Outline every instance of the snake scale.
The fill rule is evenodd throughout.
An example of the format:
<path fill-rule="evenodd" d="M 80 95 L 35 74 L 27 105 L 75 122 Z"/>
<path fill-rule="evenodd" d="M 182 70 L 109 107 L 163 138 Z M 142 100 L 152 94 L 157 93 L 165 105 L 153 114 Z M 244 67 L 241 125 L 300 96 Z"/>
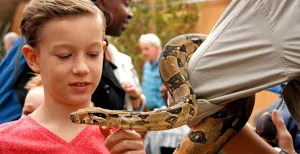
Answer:
<path fill-rule="evenodd" d="M 110 110 L 94 107 L 80 109 L 70 115 L 72 122 L 77 123 L 95 125 L 99 125 L 118 128 L 142 131 L 155 131 L 175 128 L 189 123 L 198 113 L 198 106 L 196 100 L 196 96 L 188 77 L 187 66 L 188 68 L 188 61 L 191 56 L 207 37 L 206 35 L 198 34 L 185 34 L 174 38 L 166 44 L 160 56 L 159 65 L 160 75 L 172 98 L 173 105 L 168 107 L 169 108 L 148 112 L 142 112 L 124 111 Z M 203 119 L 198 125 L 191 127 L 191 131 L 186 135 L 180 144 L 176 149 L 174 153 L 179 154 L 214 154 L 218 153 L 225 143 L 243 127 L 247 121 L 252 111 L 254 103 L 254 96 L 247 98 L 243 98 L 226 104 L 223 109 Z"/>

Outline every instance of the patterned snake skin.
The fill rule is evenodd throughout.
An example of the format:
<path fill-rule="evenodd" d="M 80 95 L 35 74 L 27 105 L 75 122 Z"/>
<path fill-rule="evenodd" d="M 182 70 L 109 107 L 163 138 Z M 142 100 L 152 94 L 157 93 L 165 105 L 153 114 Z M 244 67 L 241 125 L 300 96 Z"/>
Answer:
<path fill-rule="evenodd" d="M 159 62 L 159 66 L 161 77 L 171 96 L 174 103 L 174 105 L 162 110 L 147 112 L 135 112 L 110 110 L 94 107 L 87 108 L 79 110 L 70 114 L 71 121 L 75 123 L 97 125 L 143 131 L 154 131 L 170 129 L 182 126 L 190 122 L 198 113 L 198 107 L 193 89 L 189 81 L 187 70 L 188 65 L 188 61 L 190 57 L 202 43 L 206 39 L 206 35 L 198 34 L 186 34 L 176 37 L 168 42 L 161 54 Z M 254 97 L 249 97 L 251 98 L 240 99 L 227 104 L 223 109 L 202 120 L 197 126 L 191 128 L 191 130 L 182 141 L 174 153 L 183 154 L 214 154 L 218 153 L 225 143 L 243 127 L 251 114 L 254 103 Z"/>

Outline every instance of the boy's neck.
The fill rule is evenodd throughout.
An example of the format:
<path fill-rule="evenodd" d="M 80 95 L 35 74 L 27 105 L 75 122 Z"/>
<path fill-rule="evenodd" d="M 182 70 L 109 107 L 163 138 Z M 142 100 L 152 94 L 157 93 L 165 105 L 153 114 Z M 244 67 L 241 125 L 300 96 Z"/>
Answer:
<path fill-rule="evenodd" d="M 72 123 L 70 119 L 70 113 L 76 111 L 81 108 L 89 107 L 89 103 L 87 103 L 79 105 L 72 105 L 60 103 L 48 102 L 43 102 L 39 108 L 31 114 L 31 116 L 35 121 L 55 134 L 68 142 L 70 141 L 80 133 L 86 126 L 86 125 Z"/>

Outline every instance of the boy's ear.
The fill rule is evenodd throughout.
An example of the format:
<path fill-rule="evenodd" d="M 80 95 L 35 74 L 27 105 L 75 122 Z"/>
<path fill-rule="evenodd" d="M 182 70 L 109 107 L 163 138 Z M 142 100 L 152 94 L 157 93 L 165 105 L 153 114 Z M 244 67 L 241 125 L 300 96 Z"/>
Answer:
<path fill-rule="evenodd" d="M 106 41 L 103 41 L 103 43 L 102 48 L 105 53 L 106 50 L 108 45 L 108 41 L 104 40 Z"/>
<path fill-rule="evenodd" d="M 37 49 L 35 49 L 29 45 L 24 45 L 26 46 L 23 46 L 22 50 L 28 65 L 29 65 L 29 66 L 34 72 L 38 73 L 40 72 L 40 68 L 39 61 L 38 52 L 35 50 Z"/>

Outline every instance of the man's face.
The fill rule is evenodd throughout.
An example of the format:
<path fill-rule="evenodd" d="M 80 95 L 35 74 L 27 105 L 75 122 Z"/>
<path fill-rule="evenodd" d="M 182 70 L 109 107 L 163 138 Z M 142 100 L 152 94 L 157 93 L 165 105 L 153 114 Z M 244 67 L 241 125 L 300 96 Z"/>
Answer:
<path fill-rule="evenodd" d="M 133 13 L 130 7 L 130 0 L 107 0 L 103 2 L 103 5 L 105 6 L 100 6 L 103 8 L 110 13 L 111 13 L 112 19 L 108 19 L 108 22 L 108 26 L 106 30 L 106 34 L 112 36 L 120 36 L 123 31 L 125 30 L 125 26 L 133 16 Z M 109 20 L 113 20 L 111 21 L 109 21 Z"/>
<path fill-rule="evenodd" d="M 141 51 L 145 59 L 151 61 L 149 62 L 154 62 L 158 57 L 160 52 L 158 47 L 157 47 L 150 43 L 146 42 L 142 43 L 141 42 L 140 47 Z"/>
<path fill-rule="evenodd" d="M 13 45 L 14 44 L 8 41 L 4 41 L 4 47 L 7 53 L 9 50 L 10 50 Z"/>

